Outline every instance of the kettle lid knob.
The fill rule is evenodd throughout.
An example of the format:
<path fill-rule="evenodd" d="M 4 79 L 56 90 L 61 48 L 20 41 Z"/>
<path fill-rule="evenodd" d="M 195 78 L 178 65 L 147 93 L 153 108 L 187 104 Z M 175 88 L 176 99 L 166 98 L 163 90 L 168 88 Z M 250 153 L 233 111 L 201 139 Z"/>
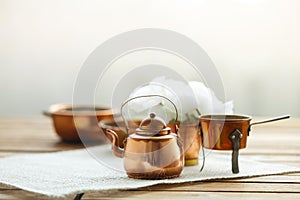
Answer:
<path fill-rule="evenodd" d="M 146 118 L 140 123 L 139 128 L 136 129 L 137 133 L 137 134 L 142 135 L 165 135 L 170 133 L 170 128 L 168 127 L 167 126 L 164 120 L 159 117 L 158 118 L 154 112 L 152 112 L 148 115 L 150 116 Z"/>

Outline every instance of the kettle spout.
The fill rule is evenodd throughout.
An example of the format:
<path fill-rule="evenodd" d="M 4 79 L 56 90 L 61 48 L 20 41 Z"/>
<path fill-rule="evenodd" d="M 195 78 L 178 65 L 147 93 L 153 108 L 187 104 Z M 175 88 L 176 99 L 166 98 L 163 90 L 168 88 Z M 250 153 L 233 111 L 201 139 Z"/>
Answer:
<path fill-rule="evenodd" d="M 121 148 L 120 149 L 119 138 L 118 134 L 114 131 L 110 129 L 106 129 L 106 133 L 112 137 L 112 151 L 114 155 L 121 158 L 124 157 L 124 150 L 125 149 Z"/>

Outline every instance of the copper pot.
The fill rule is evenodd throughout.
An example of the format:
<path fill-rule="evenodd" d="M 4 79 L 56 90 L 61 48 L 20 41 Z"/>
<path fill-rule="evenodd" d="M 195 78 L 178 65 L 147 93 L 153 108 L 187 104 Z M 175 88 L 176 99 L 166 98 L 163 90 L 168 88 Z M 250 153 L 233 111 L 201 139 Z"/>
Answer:
<path fill-rule="evenodd" d="M 155 115 L 155 113 L 150 113 L 150 116 L 142 121 L 139 126 L 135 131 L 135 133 L 127 134 L 126 140 L 124 142 L 124 148 L 121 148 L 118 142 L 119 140 L 119 135 L 114 131 L 110 129 L 106 130 L 107 134 L 111 135 L 113 142 L 112 149 L 115 156 L 124 157 L 124 167 L 129 178 L 146 179 L 165 179 L 178 177 L 183 169 L 184 164 L 183 145 L 177 133 L 172 133 L 170 127 L 168 127 L 164 121 Z M 137 98 L 157 96 L 169 100 L 175 108 L 176 112 L 176 122 L 178 117 L 177 109 L 174 103 L 165 97 L 158 95 L 149 95 L 145 96 L 141 96 L 132 98 L 124 102 L 121 108 L 121 115 L 123 118 L 128 131 L 129 130 L 128 123 L 123 116 L 123 108 L 128 102 Z"/>
<path fill-rule="evenodd" d="M 98 126 L 98 122 L 105 119 L 108 120 L 113 120 L 113 114 L 112 109 L 103 107 L 81 106 L 73 106 L 69 104 L 56 104 L 49 107 L 48 111 L 44 111 L 43 114 L 52 118 L 54 128 L 59 137 L 65 142 L 69 142 L 76 143 L 83 141 L 88 142 L 97 142 L 97 143 L 106 141 L 106 138 L 104 134 L 98 134 L 101 130 Z"/>
<path fill-rule="evenodd" d="M 191 166 L 198 165 L 199 156 L 199 152 L 200 152 L 202 140 L 201 139 L 200 131 L 199 122 L 190 122 L 192 123 L 187 123 L 175 124 L 173 123 L 167 125 L 172 128 L 171 129 L 174 133 L 176 130 L 176 125 L 178 126 L 178 133 L 183 142 L 184 153 L 185 161 L 185 166 Z"/>
<path fill-rule="evenodd" d="M 205 115 L 200 117 L 200 122 L 201 132 L 203 140 L 203 145 L 205 148 L 217 150 L 233 150 L 232 159 L 232 169 L 233 173 L 239 173 L 238 164 L 238 150 L 241 149 L 246 148 L 247 142 L 247 137 L 253 125 L 265 123 L 279 120 L 286 119 L 290 117 L 289 115 L 274 118 L 254 123 L 250 123 L 252 117 L 245 115 Z"/>
<path fill-rule="evenodd" d="M 184 152 L 185 158 L 185 166 L 189 166 L 198 165 L 198 161 L 199 153 L 201 146 L 201 139 L 200 132 L 199 123 L 182 123 L 184 124 L 180 124 L 178 132 L 183 141 Z"/>
<path fill-rule="evenodd" d="M 278 117 L 271 119 L 250 124 L 252 117 L 245 115 L 205 115 L 200 117 L 200 124 L 203 137 L 203 144 L 205 148 L 213 149 L 218 150 L 232 150 L 232 137 L 234 132 L 238 132 L 239 142 L 239 149 L 245 148 L 247 143 L 247 136 L 249 136 L 250 129 L 253 125 L 265 123 L 285 119 L 291 116 L 286 116 Z"/>
<path fill-rule="evenodd" d="M 250 116 L 242 115 L 206 115 L 200 117 L 200 122 L 203 138 L 203 145 L 205 148 L 219 150 L 232 150 L 232 142 L 229 136 L 236 130 L 240 131 L 241 136 L 239 144 L 239 150 L 246 147 L 248 131 L 249 131 L 251 118 Z"/>

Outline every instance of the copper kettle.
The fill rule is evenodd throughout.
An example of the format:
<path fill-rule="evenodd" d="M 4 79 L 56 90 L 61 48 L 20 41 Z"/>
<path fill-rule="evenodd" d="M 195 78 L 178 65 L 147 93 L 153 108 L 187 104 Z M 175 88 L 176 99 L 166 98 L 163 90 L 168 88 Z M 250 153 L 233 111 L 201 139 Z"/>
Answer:
<path fill-rule="evenodd" d="M 172 133 L 170 127 L 167 127 L 166 123 L 154 113 L 150 113 L 149 117 L 142 120 L 135 133 L 128 134 L 124 142 L 124 148 L 120 147 L 117 133 L 110 129 L 105 130 L 113 138 L 112 143 L 112 150 L 114 154 L 119 157 L 124 157 L 124 167 L 129 178 L 144 179 L 166 179 L 178 177 L 183 169 L 184 165 L 184 161 L 183 144 L 177 133 L 178 131 L 178 127 L 176 127 L 176 133 Z M 178 114 L 177 109 L 174 103 L 164 96 L 156 95 L 146 95 L 132 98 L 124 102 L 121 108 L 121 114 L 127 128 L 127 122 L 124 117 L 123 110 L 124 105 L 135 99 L 145 97 L 159 97 L 169 100 L 176 110 L 176 120 L 177 122 Z"/>

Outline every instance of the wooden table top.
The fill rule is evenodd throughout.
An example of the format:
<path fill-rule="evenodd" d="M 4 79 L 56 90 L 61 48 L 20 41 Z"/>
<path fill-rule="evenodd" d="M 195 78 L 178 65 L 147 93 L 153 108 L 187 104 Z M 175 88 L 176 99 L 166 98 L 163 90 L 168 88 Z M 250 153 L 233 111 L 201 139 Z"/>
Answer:
<path fill-rule="evenodd" d="M 169 185 L 160 185 L 125 191 L 89 192 L 84 195 L 82 199 L 164 199 L 220 199 L 224 200 L 245 199 L 300 199 L 300 172 L 291 174 L 257 177 L 253 178 L 228 180 L 197 182 Z M 0 118 L 0 157 L 19 154 L 30 153 L 52 152 L 57 151 L 84 148 L 80 145 L 74 145 L 62 143 L 54 132 L 50 119 L 41 116 L 39 117 L 7 118 Z M 267 124 L 253 127 L 248 140 L 247 148 L 240 151 L 240 156 L 253 159 L 264 162 L 278 164 L 283 164 L 300 167 L 300 119 L 291 119 L 280 122 Z M 52 199 L 46 196 L 28 192 L 12 187 L 0 184 L 0 200 L 5 199 Z M 74 198 L 73 196 L 67 199 Z"/>

